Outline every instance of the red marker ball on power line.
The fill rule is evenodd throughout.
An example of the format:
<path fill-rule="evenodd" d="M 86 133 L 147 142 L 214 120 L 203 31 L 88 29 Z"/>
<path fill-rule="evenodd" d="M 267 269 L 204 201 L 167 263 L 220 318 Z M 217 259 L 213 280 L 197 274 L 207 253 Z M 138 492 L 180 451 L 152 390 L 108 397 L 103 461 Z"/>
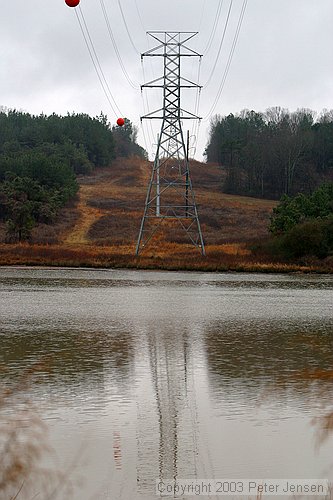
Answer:
<path fill-rule="evenodd" d="M 80 1 L 81 0 L 65 0 L 65 4 L 66 2 L 67 6 L 72 7 L 77 7 L 79 5 Z"/>
<path fill-rule="evenodd" d="M 117 125 L 121 127 L 125 124 L 125 120 L 122 118 L 118 118 L 117 121 Z"/>

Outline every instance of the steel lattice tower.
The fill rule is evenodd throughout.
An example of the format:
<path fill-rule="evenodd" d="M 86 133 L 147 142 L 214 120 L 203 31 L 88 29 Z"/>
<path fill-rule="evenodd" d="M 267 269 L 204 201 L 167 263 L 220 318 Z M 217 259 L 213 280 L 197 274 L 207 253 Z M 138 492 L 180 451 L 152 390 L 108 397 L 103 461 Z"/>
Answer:
<path fill-rule="evenodd" d="M 162 222 L 166 220 L 177 220 L 188 236 L 191 242 L 201 250 L 202 255 L 206 254 L 189 169 L 189 134 L 187 134 L 187 146 L 185 143 L 182 125 L 182 120 L 199 119 L 199 117 L 181 108 L 181 90 L 193 88 L 198 89 L 199 85 L 181 76 L 181 58 L 186 57 L 202 57 L 198 53 L 188 47 L 187 42 L 195 36 L 197 32 L 147 32 L 150 36 L 159 42 L 157 46 L 142 54 L 141 58 L 148 57 L 164 57 L 164 76 L 144 84 L 141 88 L 159 88 L 163 90 L 163 107 L 142 117 L 141 119 L 157 119 L 162 120 L 161 130 L 158 139 L 157 149 L 147 192 L 145 207 L 136 248 L 136 254 L 139 254 L 159 228 Z"/>

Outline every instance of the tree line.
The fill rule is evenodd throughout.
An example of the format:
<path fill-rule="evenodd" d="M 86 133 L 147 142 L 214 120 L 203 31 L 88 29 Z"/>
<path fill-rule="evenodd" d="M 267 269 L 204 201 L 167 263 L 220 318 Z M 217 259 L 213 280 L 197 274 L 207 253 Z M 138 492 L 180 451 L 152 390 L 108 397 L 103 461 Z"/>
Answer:
<path fill-rule="evenodd" d="M 143 157 L 147 154 L 136 142 L 136 129 L 127 118 L 124 127 L 111 127 L 106 116 L 102 114 L 94 118 L 86 114 L 69 114 L 62 116 L 55 114 L 48 116 L 43 114 L 36 116 L 21 111 L 1 109 L 0 114 L 0 219 L 6 222 L 8 241 L 21 241 L 29 238 L 32 228 L 39 223 L 50 223 L 54 222 L 60 208 L 76 195 L 78 188 L 76 176 L 80 174 L 89 174 L 94 168 L 108 166 L 116 156 L 127 156 L 135 154 Z"/>
<path fill-rule="evenodd" d="M 230 193 L 279 199 L 283 194 L 292 195 L 300 192 L 309 193 L 323 182 L 333 179 L 333 111 L 323 111 L 317 119 L 315 113 L 308 109 L 298 109 L 295 113 L 280 107 L 268 108 L 264 113 L 244 110 L 238 114 L 230 114 L 226 116 L 216 116 L 212 119 L 209 134 L 209 138 L 205 153 L 208 162 L 217 162 L 225 169 L 226 174 L 223 186 L 224 190 Z"/>

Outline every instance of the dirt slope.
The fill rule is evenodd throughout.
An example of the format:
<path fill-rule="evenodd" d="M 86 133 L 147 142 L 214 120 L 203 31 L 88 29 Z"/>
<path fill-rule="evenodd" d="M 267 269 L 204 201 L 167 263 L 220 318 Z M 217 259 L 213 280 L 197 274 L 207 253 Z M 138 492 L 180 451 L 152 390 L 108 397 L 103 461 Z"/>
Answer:
<path fill-rule="evenodd" d="M 150 176 L 150 165 L 136 158 L 129 159 L 118 159 L 110 168 L 97 170 L 93 175 L 83 177 L 79 180 L 80 184 L 79 201 L 77 207 L 78 213 L 77 222 L 70 230 L 66 230 L 61 237 L 62 242 L 66 244 L 97 244 L 101 245 L 130 244 L 137 238 L 145 200 L 147 184 Z M 193 162 L 191 169 L 194 188 L 199 211 L 199 215 L 206 244 L 211 245 L 246 242 L 263 237 L 267 234 L 267 228 L 270 214 L 276 202 L 272 201 L 224 194 L 221 190 L 223 173 L 217 165 L 209 165 Z"/>

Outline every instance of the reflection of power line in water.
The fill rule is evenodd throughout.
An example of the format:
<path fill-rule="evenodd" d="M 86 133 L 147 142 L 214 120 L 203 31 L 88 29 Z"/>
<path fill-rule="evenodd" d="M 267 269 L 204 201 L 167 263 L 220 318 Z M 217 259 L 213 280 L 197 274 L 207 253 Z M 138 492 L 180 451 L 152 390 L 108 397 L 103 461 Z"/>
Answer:
<path fill-rule="evenodd" d="M 194 359 L 193 345 L 188 340 L 186 335 L 184 343 L 184 353 L 186 362 L 185 366 L 187 367 L 186 371 L 187 377 L 186 385 L 188 389 L 189 396 L 188 401 L 191 422 L 191 426 L 194 445 L 193 449 L 195 450 L 194 458 L 195 478 L 199 479 L 203 477 L 208 478 L 215 477 L 215 473 L 209 444 L 199 431 L 198 425 L 199 419 L 198 400 L 194 369 L 195 366 Z M 203 450 L 205 450 L 207 461 L 206 465 L 205 459 L 202 455 Z M 216 500 L 220 497 L 215 496 Z"/>
<path fill-rule="evenodd" d="M 197 442 L 198 426 L 197 413 L 190 411 L 191 404 L 190 399 L 193 395 L 191 384 L 194 379 L 189 371 L 193 370 L 186 332 L 170 340 L 165 331 L 161 330 L 157 332 L 155 326 L 146 335 L 146 344 L 145 348 L 147 355 L 148 369 L 151 375 L 150 380 L 153 399 L 153 408 L 147 406 L 138 408 L 138 484 L 142 489 L 152 487 L 156 479 L 164 480 L 172 478 L 195 477 L 197 472 L 196 461 L 198 455 Z M 155 445 L 153 452 L 151 444 L 154 439 Z M 146 435 L 148 424 L 150 432 Z M 154 432 L 158 433 L 157 440 Z"/>

